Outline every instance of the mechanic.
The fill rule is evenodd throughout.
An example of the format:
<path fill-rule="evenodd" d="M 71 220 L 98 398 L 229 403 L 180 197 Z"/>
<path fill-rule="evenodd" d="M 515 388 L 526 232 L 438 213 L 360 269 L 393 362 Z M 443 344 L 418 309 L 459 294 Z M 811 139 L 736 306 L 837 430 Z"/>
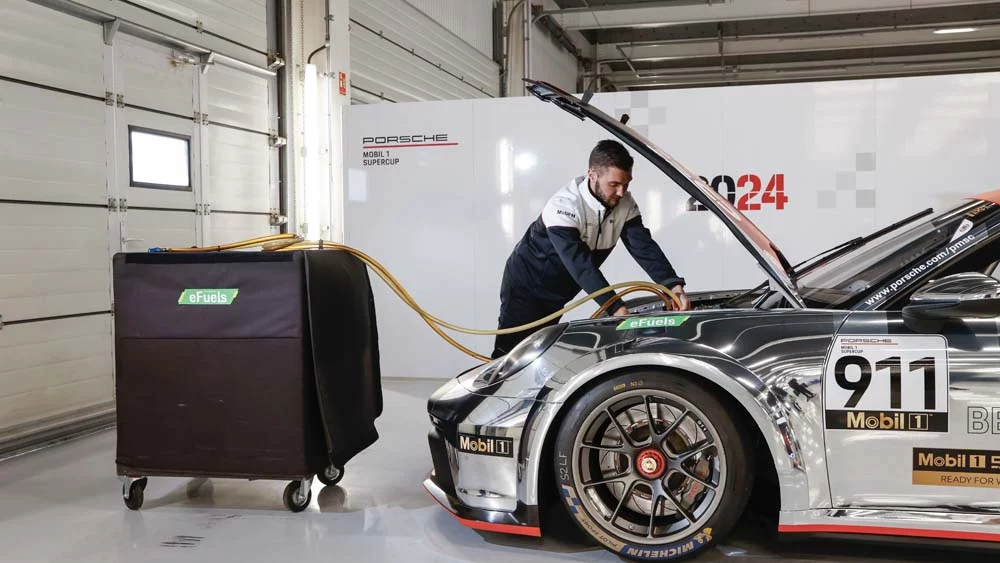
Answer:
<path fill-rule="evenodd" d="M 530 225 L 506 262 L 501 287 L 501 305 L 498 323 L 500 329 L 530 323 L 560 310 L 582 289 L 588 294 L 610 285 L 599 269 L 620 238 L 631 255 L 653 281 L 671 289 L 680 298 L 682 311 L 690 309 L 690 302 L 684 290 L 685 281 L 676 272 L 643 223 L 637 204 L 628 190 L 632 178 L 633 158 L 620 142 L 602 139 L 591 151 L 587 175 L 575 178 L 550 198 L 538 219 Z M 522 340 L 542 327 L 497 336 L 492 357 L 497 358 L 506 354 Z M 613 291 L 594 297 L 599 306 L 618 297 Z M 628 311 L 619 301 L 612 305 L 614 316 L 626 315 Z M 544 326 L 560 322 L 557 317 Z"/>

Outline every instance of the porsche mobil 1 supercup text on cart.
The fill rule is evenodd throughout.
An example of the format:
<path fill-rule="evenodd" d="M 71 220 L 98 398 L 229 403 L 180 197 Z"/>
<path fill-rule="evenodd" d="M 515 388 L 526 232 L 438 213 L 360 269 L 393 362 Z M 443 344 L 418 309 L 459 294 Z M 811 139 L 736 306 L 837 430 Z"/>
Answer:
<path fill-rule="evenodd" d="M 969 196 L 937 211 L 929 210 L 824 252 L 793 269 L 778 247 L 728 199 L 634 131 L 580 99 L 544 82 L 528 81 L 532 95 L 612 133 L 713 214 L 758 263 L 768 279 L 758 287 L 737 293 L 709 292 L 692 294 L 693 310 L 677 315 L 642 299 L 630 301 L 630 317 L 570 321 L 539 330 L 511 354 L 468 370 L 441 386 L 428 401 L 433 468 L 424 485 L 445 510 L 475 529 L 538 536 L 555 511 L 562 511 L 595 541 L 621 556 L 638 560 L 667 560 L 698 555 L 726 538 L 743 512 L 754 489 L 777 504 L 778 531 L 790 533 L 835 533 L 961 540 L 1000 545 L 994 523 L 1000 515 L 1000 487 L 987 487 L 994 470 L 978 466 L 997 446 L 983 418 L 1000 406 L 995 367 L 1000 364 L 1000 281 L 993 277 L 1000 257 L 1000 191 Z M 514 457 L 486 455 L 472 447 L 472 436 L 509 438 Z"/>

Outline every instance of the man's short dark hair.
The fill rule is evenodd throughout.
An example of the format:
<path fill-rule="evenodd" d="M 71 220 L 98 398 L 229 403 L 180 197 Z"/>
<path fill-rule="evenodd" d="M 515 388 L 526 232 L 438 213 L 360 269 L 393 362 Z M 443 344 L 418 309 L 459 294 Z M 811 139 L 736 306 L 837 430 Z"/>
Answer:
<path fill-rule="evenodd" d="M 634 162 L 632 157 L 621 143 L 613 140 L 600 140 L 591 152 L 589 159 L 589 167 L 594 169 L 612 166 L 621 169 L 627 172 L 631 173 Z"/>

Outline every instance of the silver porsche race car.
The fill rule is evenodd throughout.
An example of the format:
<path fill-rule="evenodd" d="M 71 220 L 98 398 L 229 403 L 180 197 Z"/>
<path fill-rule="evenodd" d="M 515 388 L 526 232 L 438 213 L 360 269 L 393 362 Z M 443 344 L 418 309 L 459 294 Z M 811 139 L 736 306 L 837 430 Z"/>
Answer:
<path fill-rule="evenodd" d="M 581 530 L 608 549 L 632 560 L 665 560 L 696 555 L 727 535 L 741 516 L 753 491 L 773 498 L 778 531 L 872 537 L 929 538 L 982 545 L 1000 540 L 1000 283 L 993 277 L 1000 255 L 1000 191 L 973 196 L 937 213 L 930 209 L 793 266 L 760 230 L 706 183 L 629 128 L 580 99 L 545 82 L 529 82 L 532 95 L 607 129 L 655 166 L 725 223 L 768 276 L 762 286 L 741 292 L 694 294 L 692 311 L 674 312 L 651 300 L 631 301 L 630 316 L 567 322 L 539 330 L 504 357 L 475 368 L 444 384 L 428 401 L 432 471 L 423 485 L 438 502 L 466 526 L 481 530 L 539 536 L 553 511 L 565 511 Z"/>

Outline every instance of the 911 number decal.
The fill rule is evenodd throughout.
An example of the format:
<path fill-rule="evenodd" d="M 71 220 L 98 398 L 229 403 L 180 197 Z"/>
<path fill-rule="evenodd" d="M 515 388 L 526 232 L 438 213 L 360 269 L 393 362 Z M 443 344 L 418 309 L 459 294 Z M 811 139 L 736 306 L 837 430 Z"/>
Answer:
<path fill-rule="evenodd" d="M 843 335 L 836 338 L 827 363 L 824 377 L 826 429 L 834 430 L 948 432 L 948 400 L 949 378 L 947 355 L 947 342 L 943 337 L 934 335 Z"/>
<path fill-rule="evenodd" d="M 758 175 L 752 174 L 745 174 L 734 180 L 733 176 L 723 175 L 716 176 L 711 182 L 703 176 L 698 176 L 714 190 L 727 198 L 729 202 L 742 211 L 759 211 L 765 206 L 772 206 L 778 210 L 783 210 L 789 199 L 784 190 L 784 173 L 772 174 L 766 185 Z M 706 207 L 691 196 L 687 205 L 689 211 L 707 211 Z M 737 189 L 744 193 L 737 198 Z"/>

